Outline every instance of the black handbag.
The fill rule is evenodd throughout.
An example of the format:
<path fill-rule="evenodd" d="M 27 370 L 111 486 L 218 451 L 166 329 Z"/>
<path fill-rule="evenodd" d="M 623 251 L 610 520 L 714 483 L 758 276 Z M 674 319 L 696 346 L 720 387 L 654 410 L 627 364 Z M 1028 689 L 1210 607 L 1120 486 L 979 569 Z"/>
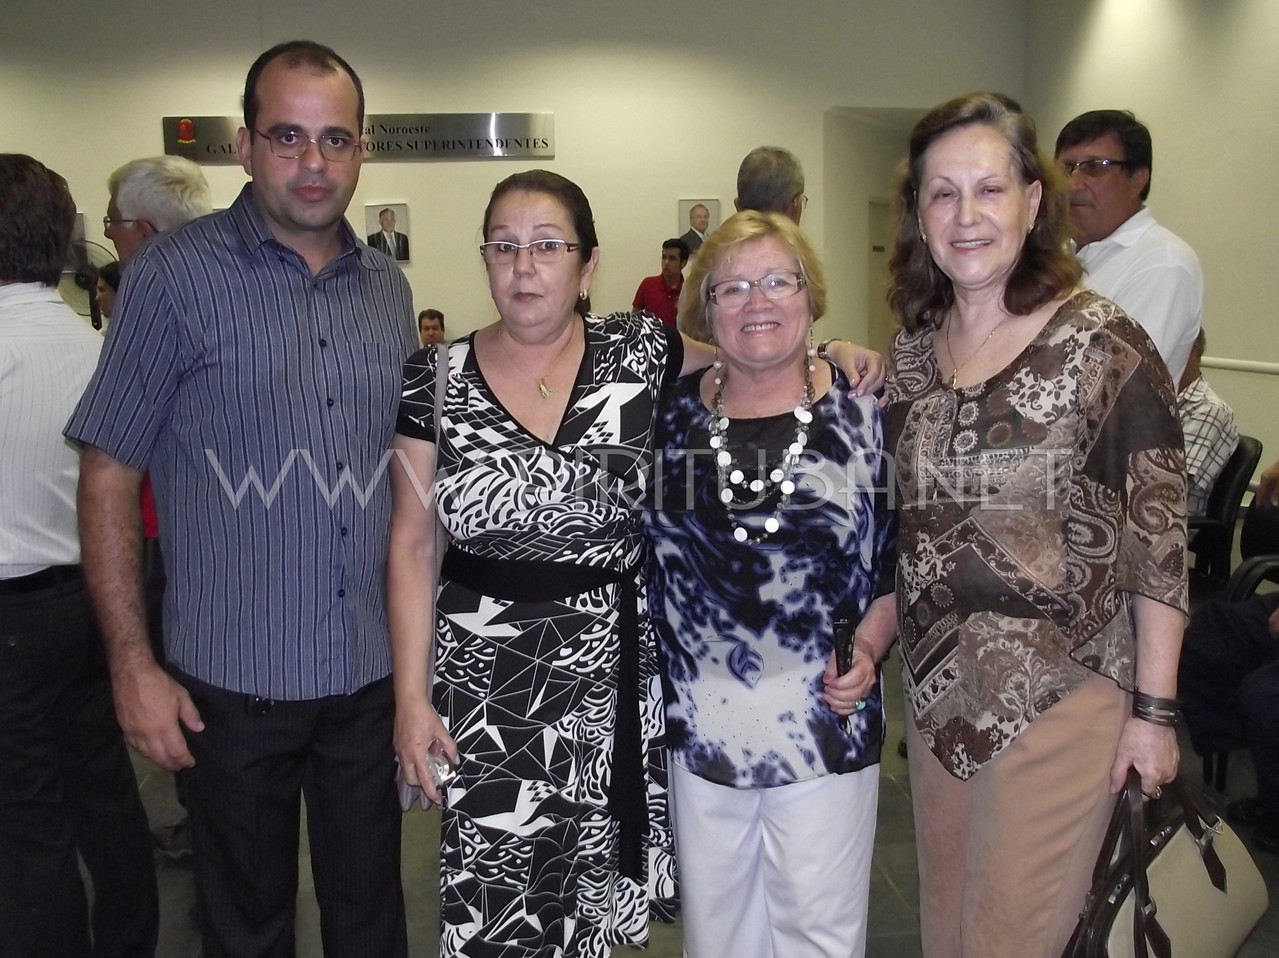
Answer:
<path fill-rule="evenodd" d="M 1232 958 L 1268 906 L 1265 881 L 1241 840 L 1221 817 L 1205 809 L 1200 798 L 1179 779 L 1168 785 L 1160 799 L 1143 802 L 1139 773 L 1130 768 L 1126 788 L 1119 797 L 1094 870 L 1093 883 L 1078 924 L 1061 958 Z"/>

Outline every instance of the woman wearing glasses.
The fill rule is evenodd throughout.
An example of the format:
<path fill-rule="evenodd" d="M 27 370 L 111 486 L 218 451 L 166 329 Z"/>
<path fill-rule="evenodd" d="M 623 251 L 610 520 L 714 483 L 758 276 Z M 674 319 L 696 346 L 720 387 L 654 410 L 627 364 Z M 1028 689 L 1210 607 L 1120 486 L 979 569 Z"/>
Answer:
<path fill-rule="evenodd" d="M 388 586 L 397 709 L 396 747 L 406 778 L 437 800 L 441 794 L 426 773 L 428 749 L 441 749 L 459 765 L 448 791 L 442 826 L 442 955 L 497 956 L 536 954 L 605 958 L 616 944 L 644 944 L 650 915 L 669 916 L 676 888 L 666 812 L 663 726 L 654 646 L 640 583 L 645 553 L 638 515 L 652 458 L 652 414 L 659 389 L 680 374 L 710 364 L 712 352 L 643 315 L 590 316 L 589 293 L 599 251 L 590 205 L 577 185 L 551 172 L 515 173 L 496 186 L 484 215 L 482 252 L 499 320 L 452 346 L 440 429 L 434 420 L 435 350 L 422 350 L 408 362 L 393 474 L 394 508 Z M 436 591 L 434 503 L 451 538 Z M 433 694 L 427 672 L 433 633 L 437 648 Z M 850 365 L 866 358 L 850 349 Z"/>
<path fill-rule="evenodd" d="M 921 933 L 925 958 L 1050 958 L 1061 954 L 1081 910 L 1111 809 L 1131 766 L 1152 795 L 1177 774 L 1176 677 L 1185 606 L 1185 467 L 1172 383 L 1148 335 L 1110 301 L 1078 287 L 1081 266 L 1066 247 L 1068 198 L 1061 174 L 1037 147 L 1033 122 L 1007 97 L 980 93 L 939 105 L 917 124 L 898 185 L 899 219 L 889 298 L 903 325 L 894 342 L 889 434 L 895 453 L 901 537 L 897 589 L 908 718 L 907 738 L 921 887 Z"/>
<path fill-rule="evenodd" d="M 680 321 L 718 347 L 713 368 L 682 380 L 664 397 L 656 428 L 657 461 L 647 528 L 655 556 L 650 601 L 661 650 L 686 953 L 691 958 L 845 958 L 864 955 L 868 890 L 884 723 L 878 664 L 894 635 L 893 597 L 875 600 L 893 534 L 885 509 L 881 414 L 873 397 L 859 398 L 847 379 L 815 354 L 812 323 L 824 314 L 826 290 L 819 260 L 794 222 L 779 214 L 744 211 L 730 218 L 704 242 L 685 287 Z M 836 633 L 848 641 L 849 664 L 836 661 Z"/>

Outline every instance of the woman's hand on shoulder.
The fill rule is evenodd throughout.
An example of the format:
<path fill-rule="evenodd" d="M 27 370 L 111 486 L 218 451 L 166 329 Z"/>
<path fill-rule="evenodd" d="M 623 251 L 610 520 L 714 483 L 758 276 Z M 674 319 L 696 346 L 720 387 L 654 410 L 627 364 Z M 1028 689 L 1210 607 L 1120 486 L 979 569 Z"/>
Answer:
<path fill-rule="evenodd" d="M 857 395 L 864 396 L 876 393 L 884 386 L 887 378 L 888 366 L 884 356 L 879 352 L 848 341 L 840 340 L 831 340 L 826 350 L 826 354 L 844 373 L 855 387 Z"/>

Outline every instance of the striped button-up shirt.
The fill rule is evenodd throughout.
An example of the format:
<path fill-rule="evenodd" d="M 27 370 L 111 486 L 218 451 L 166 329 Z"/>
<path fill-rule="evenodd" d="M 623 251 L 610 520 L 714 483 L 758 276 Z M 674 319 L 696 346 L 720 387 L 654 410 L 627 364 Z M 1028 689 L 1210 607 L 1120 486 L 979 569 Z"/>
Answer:
<path fill-rule="evenodd" d="M 67 435 L 152 476 L 168 582 L 164 603 L 165 650 L 174 666 L 216 687 L 278 699 L 307 699 L 351 692 L 389 673 L 390 661 L 383 577 L 389 530 L 388 446 L 395 426 L 401 364 L 416 344 L 410 288 L 395 265 L 359 242 L 344 222 L 341 254 L 314 276 L 301 256 L 273 238 L 254 203 L 250 183 L 230 209 L 197 220 L 147 245 L 127 269 L 100 365 L 67 428 Z"/>

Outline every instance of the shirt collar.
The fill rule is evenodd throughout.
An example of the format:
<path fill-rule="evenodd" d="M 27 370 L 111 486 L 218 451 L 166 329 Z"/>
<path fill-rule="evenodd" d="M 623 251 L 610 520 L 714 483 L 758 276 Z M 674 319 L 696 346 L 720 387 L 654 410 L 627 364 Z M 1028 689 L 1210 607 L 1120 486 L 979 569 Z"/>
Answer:
<path fill-rule="evenodd" d="M 0 304 L 7 307 L 16 306 L 23 306 L 36 303 L 63 303 L 62 298 L 56 286 L 49 286 L 44 284 L 31 282 L 19 282 L 0 285 Z"/>
<path fill-rule="evenodd" d="M 300 254 L 275 239 L 254 199 L 251 181 L 243 186 L 239 196 L 227 211 L 248 255 L 255 255 L 268 244 L 301 259 Z M 336 264 L 352 254 L 362 267 L 371 271 L 380 272 L 388 268 L 386 261 L 366 245 L 359 243 L 353 229 L 344 216 L 339 225 L 339 235 L 341 251 L 329 266 Z"/>
<path fill-rule="evenodd" d="M 1087 250 L 1099 250 L 1108 246 L 1131 247 L 1155 222 L 1152 214 L 1144 204 L 1138 211 L 1120 225 L 1108 236 L 1082 247 L 1079 252 L 1082 257 Z"/>

